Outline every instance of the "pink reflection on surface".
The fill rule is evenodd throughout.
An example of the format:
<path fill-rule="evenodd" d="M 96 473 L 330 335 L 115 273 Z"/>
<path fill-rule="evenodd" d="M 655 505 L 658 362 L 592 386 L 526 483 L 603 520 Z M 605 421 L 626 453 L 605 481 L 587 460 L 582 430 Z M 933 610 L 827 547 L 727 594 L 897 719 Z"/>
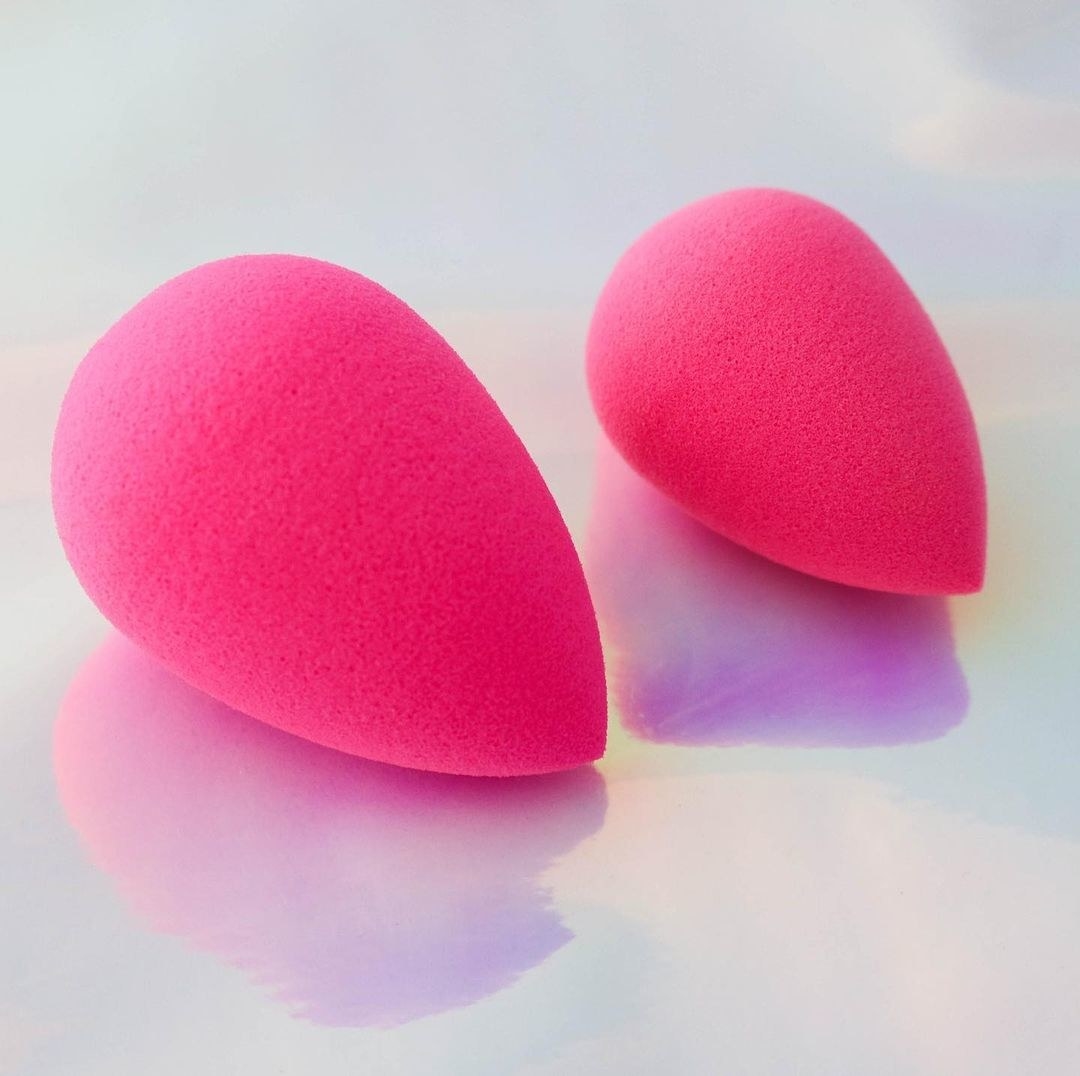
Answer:
<path fill-rule="evenodd" d="M 631 470 L 606 440 L 601 439 L 594 501 L 587 546 L 586 567 L 608 653 L 609 677 L 624 726 L 645 739 L 672 743 L 734 745 L 757 743 L 796 746 L 864 746 L 908 743 L 940 737 L 961 720 L 969 703 L 966 685 L 955 655 L 947 607 L 944 598 L 900 596 L 856 589 L 802 575 L 754 555 L 701 526 Z"/>
<path fill-rule="evenodd" d="M 120 637 L 113 637 L 85 663 L 68 690 L 55 730 L 55 767 L 63 806 L 97 865 L 112 875 L 130 904 L 156 929 L 177 935 L 239 967 L 301 1016 L 325 1026 L 393 1025 L 474 1002 L 505 987 L 571 939 L 538 878 L 550 863 L 601 826 L 607 802 L 602 778 L 592 767 L 545 777 L 498 780 L 427 774 L 359 760 L 309 743 L 238 714 L 181 682 Z"/>

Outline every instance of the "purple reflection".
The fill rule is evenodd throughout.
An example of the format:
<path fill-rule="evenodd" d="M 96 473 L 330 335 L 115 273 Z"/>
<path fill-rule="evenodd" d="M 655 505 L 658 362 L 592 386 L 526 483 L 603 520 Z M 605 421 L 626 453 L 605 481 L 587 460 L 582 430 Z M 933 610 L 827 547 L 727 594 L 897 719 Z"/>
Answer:
<path fill-rule="evenodd" d="M 955 656 L 945 599 L 891 595 L 829 583 L 783 568 L 744 550 L 697 523 L 636 474 L 602 438 L 586 561 L 587 572 L 608 650 L 609 675 L 624 725 L 637 735 L 653 741 L 716 745 L 862 746 L 910 743 L 939 737 L 962 720 L 968 701 L 966 685 Z"/>
<path fill-rule="evenodd" d="M 89 659 L 73 682 L 61 709 L 55 733 L 55 765 L 62 803 L 97 864 L 113 876 L 130 904 L 158 930 L 178 934 L 245 971 L 303 1018 L 328 1026 L 392 1025 L 474 1002 L 505 987 L 571 939 L 537 878 L 548 864 L 600 827 L 607 804 L 602 778 L 592 767 L 545 777 L 497 780 L 433 775 L 367 762 L 308 743 L 238 714 L 183 683 L 117 636 Z"/>

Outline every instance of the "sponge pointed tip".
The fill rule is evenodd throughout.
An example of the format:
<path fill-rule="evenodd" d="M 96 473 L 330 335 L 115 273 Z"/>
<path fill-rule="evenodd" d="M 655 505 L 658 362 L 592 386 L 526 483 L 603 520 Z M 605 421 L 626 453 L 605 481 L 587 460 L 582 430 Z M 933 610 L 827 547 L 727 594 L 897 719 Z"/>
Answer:
<path fill-rule="evenodd" d="M 606 729 L 595 736 L 584 737 L 560 751 L 548 750 L 541 754 L 511 756 L 507 754 L 495 754 L 485 759 L 472 759 L 449 765 L 427 762 L 416 767 L 424 770 L 445 772 L 457 776 L 489 778 L 513 778 L 538 776 L 572 771 L 591 765 L 603 757 L 606 747 Z"/>
<path fill-rule="evenodd" d="M 572 737 L 553 737 L 551 741 L 534 751 L 516 753 L 504 752 L 492 757 L 490 765 L 483 768 L 483 772 L 477 772 L 477 776 L 514 777 L 534 776 L 569 771 L 593 764 L 604 756 L 607 743 L 607 710 L 605 705 L 575 722 L 566 722 L 566 728 L 575 730 Z"/>
<path fill-rule="evenodd" d="M 979 550 L 967 564 L 960 566 L 954 577 L 954 582 L 944 593 L 956 595 L 964 595 L 978 593 L 983 589 L 985 582 L 985 550 Z"/>
<path fill-rule="evenodd" d="M 958 512 L 954 526 L 961 540 L 954 544 L 952 553 L 942 557 L 935 572 L 929 574 L 930 585 L 923 592 L 931 594 L 959 596 L 976 593 L 983 589 L 986 571 L 987 532 L 985 487 L 981 484 L 966 497 L 958 497 Z M 949 543 L 943 540 L 941 546 L 948 549 Z M 977 458 L 974 466 L 978 466 Z"/>
<path fill-rule="evenodd" d="M 834 581 L 852 583 L 863 588 L 904 595 L 919 596 L 959 596 L 977 593 L 983 589 L 985 576 L 985 543 L 971 546 L 966 555 L 953 556 L 946 560 L 910 565 L 907 570 L 893 574 L 869 576 L 859 581 L 838 578 Z"/>

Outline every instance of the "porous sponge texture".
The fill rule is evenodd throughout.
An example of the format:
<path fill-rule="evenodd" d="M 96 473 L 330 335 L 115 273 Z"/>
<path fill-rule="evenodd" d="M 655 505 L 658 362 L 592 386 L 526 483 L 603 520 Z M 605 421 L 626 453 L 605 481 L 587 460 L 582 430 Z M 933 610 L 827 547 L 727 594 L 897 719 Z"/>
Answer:
<path fill-rule="evenodd" d="M 338 266 L 286 254 L 230 258 L 188 271 L 154 291 L 114 325 L 81 362 L 63 403 L 53 447 L 53 510 L 66 553 L 85 590 L 113 624 L 193 685 L 249 715 L 322 744 L 379 761 L 450 773 L 498 776 L 556 771 L 600 757 L 606 737 L 605 683 L 596 621 L 578 558 L 558 509 L 531 458 L 489 395 L 445 341 L 410 308 L 374 282 Z"/>
<path fill-rule="evenodd" d="M 811 198 L 781 190 L 745 188 L 710 197 L 680 210 L 645 233 L 618 262 L 597 303 L 587 342 L 588 381 L 594 405 L 606 432 L 630 464 L 707 526 L 774 561 L 827 579 L 869 588 L 906 593 L 966 593 L 981 588 L 987 538 L 985 484 L 974 421 L 959 379 L 932 322 L 898 272 L 868 236 L 842 214 Z"/>

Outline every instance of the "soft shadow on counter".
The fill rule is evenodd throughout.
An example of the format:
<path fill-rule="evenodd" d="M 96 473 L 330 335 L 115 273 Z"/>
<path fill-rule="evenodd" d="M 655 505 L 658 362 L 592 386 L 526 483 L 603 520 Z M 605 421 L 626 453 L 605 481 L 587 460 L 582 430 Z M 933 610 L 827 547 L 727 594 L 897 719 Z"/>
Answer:
<path fill-rule="evenodd" d="M 967 687 L 955 655 L 947 604 L 944 598 L 901 596 L 857 589 L 819 580 L 776 565 L 737 546 L 700 525 L 635 473 L 604 438 L 599 445 L 596 486 L 586 550 L 586 568 L 605 640 L 612 694 L 625 727 L 646 740 L 685 744 L 850 747 L 912 743 L 939 737 L 962 720 L 968 705 Z"/>
<path fill-rule="evenodd" d="M 241 969 L 299 1015 L 324 1026 L 388 1026 L 472 1003 L 505 987 L 571 939 L 538 877 L 551 862 L 600 828 L 607 806 L 603 780 L 593 767 L 551 776 L 498 780 L 429 774 L 368 762 L 314 745 L 240 715 L 182 682 L 120 637 L 113 637 L 80 669 L 62 705 L 55 732 L 55 765 L 62 805 L 97 865 L 113 876 L 126 899 L 156 930 L 176 934 Z"/>

